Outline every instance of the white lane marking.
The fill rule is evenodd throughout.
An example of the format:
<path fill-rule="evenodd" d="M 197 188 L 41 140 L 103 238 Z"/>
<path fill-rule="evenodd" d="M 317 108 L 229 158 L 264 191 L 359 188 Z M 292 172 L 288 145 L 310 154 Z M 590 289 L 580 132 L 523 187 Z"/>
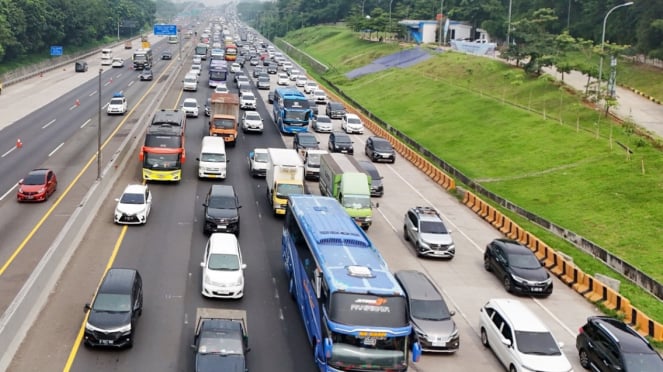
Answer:
<path fill-rule="evenodd" d="M 42 129 L 44 129 L 51 125 L 52 124 L 57 120 L 55 119 L 52 120 L 43 126 L 42 125 Z"/>
<path fill-rule="evenodd" d="M 64 142 L 62 143 L 55 148 L 52 152 L 48 154 L 48 157 L 50 157 L 64 145 Z"/>
<path fill-rule="evenodd" d="M 556 316 L 536 298 L 532 298 L 533 302 L 535 303 L 543 310 L 553 319 L 571 336 L 575 337 L 577 334 L 577 332 L 575 332 L 564 324 L 561 319 L 560 319 Z"/>
<path fill-rule="evenodd" d="M 106 109 L 109 104 L 109 102 L 107 103 L 102 106 L 102 109 Z"/>
<path fill-rule="evenodd" d="M 16 146 L 13 147 L 2 155 L 1 157 L 5 157 L 6 156 L 15 150 L 16 150 Z"/>
<path fill-rule="evenodd" d="M 70 111 L 76 108 L 78 106 L 76 105 L 72 105 L 69 109 Z"/>
<path fill-rule="evenodd" d="M 93 91 L 93 92 L 89 94 L 89 97 L 91 97 L 97 94 L 97 91 Z"/>
<path fill-rule="evenodd" d="M 130 87 L 134 84 L 135 80 L 134 82 L 133 80 L 129 82 L 128 86 Z"/>
<path fill-rule="evenodd" d="M 15 185 L 10 188 L 7 192 L 0 197 L 0 201 L 1 201 L 11 193 L 18 185 L 18 183 L 15 184 Z"/>
<path fill-rule="evenodd" d="M 112 81 L 107 81 L 104 85 L 104 86 L 108 86 L 111 82 Z"/>
<path fill-rule="evenodd" d="M 89 119 L 83 123 L 80 127 L 81 129 L 85 127 L 85 126 L 91 122 L 91 119 Z"/>

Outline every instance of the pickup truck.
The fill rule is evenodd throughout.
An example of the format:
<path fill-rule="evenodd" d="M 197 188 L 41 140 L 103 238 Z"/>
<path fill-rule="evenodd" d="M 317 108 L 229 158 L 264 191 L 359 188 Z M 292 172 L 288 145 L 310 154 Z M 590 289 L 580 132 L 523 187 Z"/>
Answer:
<path fill-rule="evenodd" d="M 195 352 L 195 372 L 210 372 L 214 371 L 235 372 L 247 372 L 246 355 L 250 350 L 248 346 L 248 336 L 246 311 L 242 310 L 221 309 L 215 308 L 198 308 L 196 312 L 196 324 L 193 348 Z"/>

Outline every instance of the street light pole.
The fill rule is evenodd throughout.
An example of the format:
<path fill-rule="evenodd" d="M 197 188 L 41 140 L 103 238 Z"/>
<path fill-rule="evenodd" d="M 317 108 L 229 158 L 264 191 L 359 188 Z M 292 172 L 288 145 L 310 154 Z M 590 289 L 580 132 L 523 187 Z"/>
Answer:
<path fill-rule="evenodd" d="M 506 39 L 507 47 L 509 47 L 510 43 L 511 22 L 512 8 L 512 0 L 509 0 L 508 11 L 508 19 L 507 34 Z"/>
<path fill-rule="evenodd" d="M 606 26 L 607 20 L 611 13 L 615 10 L 622 7 L 633 5 L 633 1 L 631 1 L 616 6 L 610 9 L 604 17 L 602 31 L 601 46 L 600 53 L 601 51 L 600 59 L 598 75 L 598 96 L 600 97 L 601 93 L 602 77 L 602 73 L 604 56 L 603 54 L 604 50 L 605 38 Z"/>
<path fill-rule="evenodd" d="M 392 23 L 392 4 L 393 0 L 390 0 L 389 5 L 389 33 L 391 33 Z"/>
<path fill-rule="evenodd" d="M 101 180 L 101 127 L 102 105 L 102 94 L 101 90 L 102 86 L 102 75 L 103 69 L 101 68 L 99 69 L 98 88 L 98 122 L 97 145 L 97 180 Z"/>
<path fill-rule="evenodd" d="M 444 0 L 441 0 L 440 11 L 440 15 L 439 34 L 439 41 L 441 47 L 443 44 L 443 20 L 444 16 L 443 14 L 444 4 Z"/>

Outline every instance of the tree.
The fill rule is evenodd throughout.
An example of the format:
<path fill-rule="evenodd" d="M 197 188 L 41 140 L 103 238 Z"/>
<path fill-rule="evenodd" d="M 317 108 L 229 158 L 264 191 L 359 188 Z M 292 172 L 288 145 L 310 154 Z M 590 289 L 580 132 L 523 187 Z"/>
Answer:
<path fill-rule="evenodd" d="M 521 53 L 526 55 L 530 58 L 525 66 L 525 70 L 530 73 L 540 74 L 542 66 L 551 66 L 554 62 L 556 52 L 554 46 L 554 42 L 555 36 L 549 32 L 550 27 L 557 22 L 557 17 L 552 9 L 548 8 L 543 8 L 533 11 L 530 15 L 512 23 L 512 33 L 513 39 L 516 44 L 520 44 Z M 511 44 L 508 48 L 512 48 Z"/>

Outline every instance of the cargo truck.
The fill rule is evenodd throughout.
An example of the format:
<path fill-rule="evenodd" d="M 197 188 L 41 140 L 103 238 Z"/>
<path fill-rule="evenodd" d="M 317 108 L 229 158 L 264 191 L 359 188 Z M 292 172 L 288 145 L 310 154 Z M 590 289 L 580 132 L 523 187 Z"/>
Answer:
<path fill-rule="evenodd" d="M 321 195 L 333 197 L 338 200 L 352 218 L 365 230 L 369 228 L 372 222 L 372 206 L 370 196 L 370 189 L 371 179 L 363 170 L 353 156 L 339 153 L 322 154 L 320 163 L 319 184 Z"/>
<path fill-rule="evenodd" d="M 132 60 L 133 66 L 135 70 L 151 69 L 153 61 L 153 57 L 152 50 L 148 48 L 135 49 L 132 56 Z"/>
<path fill-rule="evenodd" d="M 228 145 L 234 146 L 236 142 L 238 131 L 239 107 L 239 100 L 237 95 L 229 93 L 218 93 L 214 92 L 211 96 L 211 109 L 209 125 L 209 136 L 221 136 Z"/>
<path fill-rule="evenodd" d="M 195 352 L 195 372 L 225 371 L 232 372 L 245 372 L 249 370 L 246 361 L 246 355 L 250 350 L 248 343 L 247 314 L 245 310 L 238 310 L 211 308 L 198 308 L 196 312 L 196 322 L 193 348 Z"/>
<path fill-rule="evenodd" d="M 267 187 L 267 196 L 272 206 L 274 215 L 284 215 L 286 211 L 288 199 L 289 195 L 304 194 L 304 165 L 298 153 L 294 149 L 274 148 L 268 148 L 268 156 L 266 177 Z"/>

